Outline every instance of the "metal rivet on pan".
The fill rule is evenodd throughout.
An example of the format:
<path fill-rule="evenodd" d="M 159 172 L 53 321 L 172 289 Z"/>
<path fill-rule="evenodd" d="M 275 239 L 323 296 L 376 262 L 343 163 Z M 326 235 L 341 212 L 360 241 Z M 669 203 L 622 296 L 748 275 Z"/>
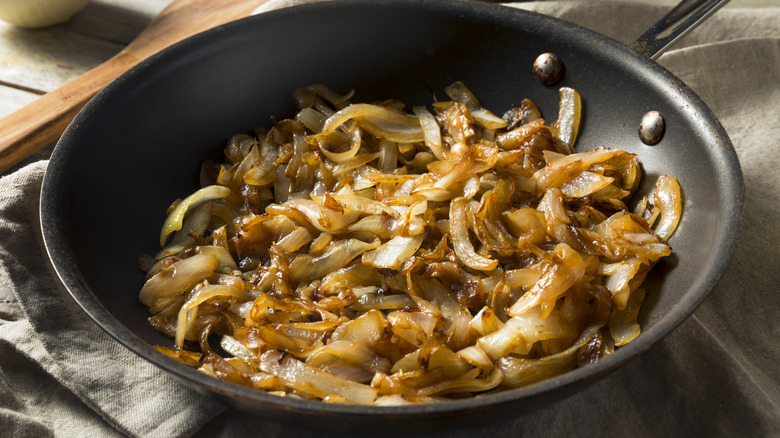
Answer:
<path fill-rule="evenodd" d="M 650 111 L 643 116 L 639 126 L 639 135 L 642 142 L 648 145 L 654 145 L 659 142 L 663 136 L 665 129 L 665 123 L 662 115 L 657 111 Z"/>
<path fill-rule="evenodd" d="M 563 65 L 559 58 L 555 54 L 549 53 L 543 53 L 537 57 L 533 65 L 533 73 L 536 80 L 540 83 L 547 86 L 553 85 L 559 81 L 563 74 Z"/>

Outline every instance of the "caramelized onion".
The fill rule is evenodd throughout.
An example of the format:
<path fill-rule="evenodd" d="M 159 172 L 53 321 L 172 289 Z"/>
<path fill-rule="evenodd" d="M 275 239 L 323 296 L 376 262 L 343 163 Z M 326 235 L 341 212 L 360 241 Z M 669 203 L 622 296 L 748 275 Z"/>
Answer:
<path fill-rule="evenodd" d="M 160 235 L 162 250 L 144 264 L 148 271 L 138 299 L 151 310 L 150 325 L 173 339 L 175 349 L 160 347 L 162 353 L 214 377 L 279 395 L 339 403 L 398 405 L 440 402 L 530 384 L 594 362 L 641 335 L 638 314 L 646 292 L 640 286 L 654 263 L 672 252 L 667 241 L 679 223 L 682 209 L 681 189 L 673 177 L 660 176 L 651 202 L 646 195 L 633 210 L 624 203 L 639 186 L 641 172 L 637 155 L 606 148 L 574 153 L 582 109 L 580 94 L 569 88 L 561 89 L 557 121 L 550 127 L 529 99 L 498 117 L 484 107 L 464 84 L 458 81 L 444 90 L 451 100 L 406 110 L 402 102 L 392 99 L 371 103 L 351 103 L 352 92 L 343 95 L 317 84 L 294 91 L 299 108 L 294 119 L 277 120 L 272 127 L 230 137 L 226 145 L 224 162 L 203 165 L 203 181 L 216 181 L 172 206 Z M 219 355 L 208 344 L 212 338 L 219 337 Z"/>

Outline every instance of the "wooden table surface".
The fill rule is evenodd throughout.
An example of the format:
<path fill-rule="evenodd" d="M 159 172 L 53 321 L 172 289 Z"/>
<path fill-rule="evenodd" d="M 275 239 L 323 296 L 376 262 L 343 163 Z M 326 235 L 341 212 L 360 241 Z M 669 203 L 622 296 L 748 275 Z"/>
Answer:
<path fill-rule="evenodd" d="M 76 14 L 66 23 L 39 29 L 22 29 L 0 21 L 0 117 L 7 115 L 44 94 L 55 89 L 107 60 L 134 39 L 157 14 L 169 4 L 171 0 L 92 0 L 85 8 Z M 726 7 L 758 7 L 776 5 L 780 0 L 734 0 Z M 11 172 L 28 163 L 48 157 L 54 145 L 50 145 L 4 173 Z M 674 4 L 677 0 L 661 0 L 662 3 Z M 626 1 L 649 1 L 645 0 L 621 0 Z"/>

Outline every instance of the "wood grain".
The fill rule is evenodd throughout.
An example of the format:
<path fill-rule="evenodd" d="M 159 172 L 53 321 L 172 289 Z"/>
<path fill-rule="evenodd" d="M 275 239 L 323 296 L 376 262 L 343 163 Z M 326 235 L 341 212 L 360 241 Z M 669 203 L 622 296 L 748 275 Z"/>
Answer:
<path fill-rule="evenodd" d="M 0 172 L 4 171 L 41 148 L 56 140 L 79 111 L 96 93 L 121 74 L 144 59 L 172 44 L 209 28 L 249 15 L 266 0 L 173 0 L 128 46 L 102 64 L 37 99 L 0 120 Z"/>

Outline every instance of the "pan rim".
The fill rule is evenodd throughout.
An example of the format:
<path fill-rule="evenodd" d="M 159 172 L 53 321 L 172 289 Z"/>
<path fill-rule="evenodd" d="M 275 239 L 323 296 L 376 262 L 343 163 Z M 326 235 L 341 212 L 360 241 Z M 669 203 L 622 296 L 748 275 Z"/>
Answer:
<path fill-rule="evenodd" d="M 732 238 L 720 242 L 718 249 L 725 255 L 718 264 L 709 266 L 707 271 L 712 273 L 697 288 L 698 292 L 663 317 L 640 337 L 599 362 L 529 386 L 505 391 L 480 398 L 473 398 L 438 404 L 383 407 L 340 405 L 278 397 L 256 390 L 206 376 L 191 368 L 166 358 L 115 319 L 92 291 L 79 271 L 74 259 L 68 255 L 71 248 L 62 228 L 57 222 L 64 207 L 61 177 L 67 170 L 64 166 L 65 158 L 75 149 L 67 147 L 78 130 L 100 106 L 100 102 L 117 93 L 123 82 L 187 51 L 189 47 L 223 37 L 244 26 L 260 25 L 267 20 L 287 19 L 301 13 L 313 14 L 335 8 L 377 5 L 364 0 L 344 0 L 340 1 L 298 5 L 231 22 L 184 40 L 143 61 L 100 92 L 79 114 L 60 140 L 53 153 L 42 183 L 40 209 L 41 224 L 46 250 L 58 276 L 76 302 L 102 329 L 131 351 L 176 377 L 224 397 L 237 397 L 253 403 L 269 403 L 311 413 L 353 415 L 364 417 L 425 416 L 478 410 L 533 397 L 552 391 L 557 391 L 585 380 L 602 377 L 648 349 L 687 319 L 711 292 L 734 254 L 742 225 L 744 206 L 744 186 L 738 159 L 724 128 L 699 97 L 669 71 L 626 46 L 603 35 L 559 19 L 507 6 L 477 2 L 450 2 L 434 0 L 396 0 L 391 7 L 431 9 L 439 10 L 444 3 L 452 11 L 480 20 L 485 17 L 505 15 L 504 20 L 522 17 L 535 23 L 551 23 L 559 29 L 586 33 L 594 43 L 622 53 L 628 60 L 642 64 L 674 82 L 691 106 L 710 116 L 711 125 L 725 154 L 733 156 L 725 170 L 735 181 L 727 195 L 735 200 L 735 208 L 725 227 L 734 231 Z"/>

